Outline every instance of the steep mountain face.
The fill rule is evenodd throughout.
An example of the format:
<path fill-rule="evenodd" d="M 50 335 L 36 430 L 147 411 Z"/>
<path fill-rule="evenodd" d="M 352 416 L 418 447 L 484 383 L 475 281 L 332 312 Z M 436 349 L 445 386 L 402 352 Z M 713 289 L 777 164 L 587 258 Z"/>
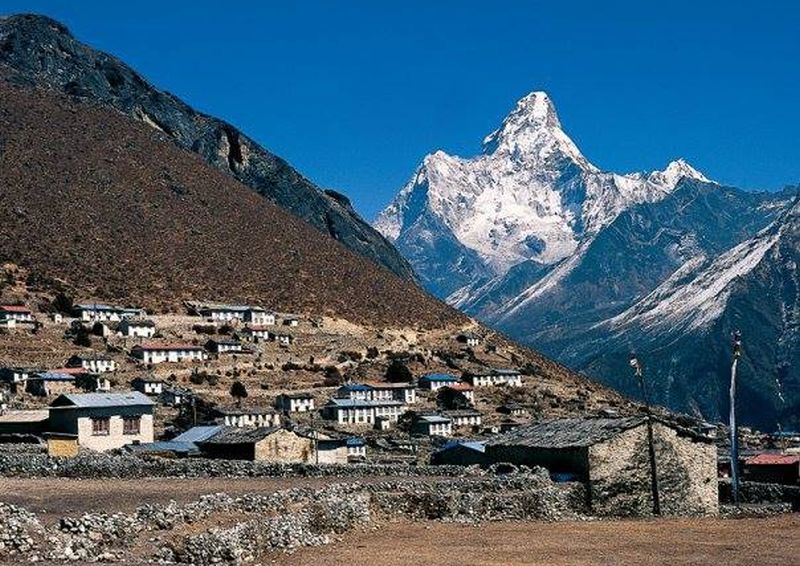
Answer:
<path fill-rule="evenodd" d="M 800 426 L 800 274 L 800 199 L 795 204 L 767 228 L 716 258 L 698 257 L 690 260 L 654 290 L 630 308 L 592 329 L 587 338 L 594 341 L 595 353 L 582 363 L 588 370 L 609 375 L 611 383 L 623 390 L 631 390 L 630 383 L 626 384 L 619 360 L 632 344 L 644 345 L 640 355 L 649 362 L 648 371 L 658 401 L 718 418 L 727 413 L 729 407 L 727 394 L 730 360 L 730 335 L 739 328 L 743 333 L 745 347 L 738 378 L 740 410 L 752 424 L 772 428 L 777 421 L 787 428 Z"/>
<path fill-rule="evenodd" d="M 552 265 L 574 254 L 584 240 L 608 225 L 619 213 L 633 204 L 659 200 L 672 191 L 680 179 L 686 177 L 707 181 L 704 176 L 682 161 L 673 162 L 665 170 L 646 174 L 618 175 L 601 171 L 586 159 L 562 129 L 553 105 L 546 93 L 534 92 L 522 99 L 498 129 L 485 139 L 481 156 L 467 159 L 448 155 L 441 150 L 426 157 L 414 176 L 376 220 L 375 226 L 409 258 L 425 286 L 443 298 L 470 284 L 503 275 L 514 266 L 530 261 L 543 265 Z"/>
<path fill-rule="evenodd" d="M 425 158 L 417 173 L 376 221 L 376 225 L 409 259 L 429 289 L 457 307 L 566 364 L 633 395 L 638 395 L 626 364 L 630 351 L 654 352 L 657 336 L 646 332 L 616 331 L 619 316 L 628 316 L 641 300 L 669 280 L 679 289 L 716 258 L 757 235 L 791 208 L 797 189 L 774 193 L 747 192 L 714 183 L 680 159 L 661 171 L 623 175 L 604 172 L 589 162 L 563 132 L 550 99 L 543 93 L 532 93 L 520 101 L 498 130 L 485 139 L 483 154 L 467 160 L 438 152 Z M 686 342 L 687 357 L 698 363 L 697 368 L 686 362 L 681 368 L 692 386 L 672 387 L 673 380 L 655 381 L 656 399 L 676 409 L 695 410 L 712 419 L 720 414 L 719 378 L 726 366 L 698 364 L 708 352 L 720 351 L 718 362 L 728 358 L 727 348 L 705 344 L 695 336 Z M 764 403 L 745 406 L 743 414 L 745 422 L 773 425 L 780 408 L 768 394 Z M 650 315 L 677 329 L 690 327 L 690 322 L 669 319 L 657 309 Z M 693 305 L 694 289 L 674 304 Z M 676 318 L 695 312 L 691 306 L 676 310 Z M 762 335 L 776 334 L 776 327 L 771 325 Z"/>
<path fill-rule="evenodd" d="M 176 97 L 154 87 L 132 69 L 114 57 L 95 50 L 77 41 L 62 24 L 42 16 L 21 15 L 0 18 L 0 75 L 15 84 L 55 90 L 77 98 L 113 108 L 146 124 L 181 147 L 196 153 L 210 165 L 248 186 L 258 193 L 341 242 L 344 246 L 407 279 L 414 277 L 409 264 L 386 239 L 359 217 L 345 197 L 332 191 L 321 191 L 282 159 L 268 151 L 224 121 L 197 112 Z"/>
<path fill-rule="evenodd" d="M 7 85 L 0 80 L 0 263 L 13 263 L 25 270 L 29 289 L 47 293 L 61 290 L 78 300 L 94 299 L 140 305 L 152 311 L 176 311 L 184 300 L 250 301 L 289 311 L 335 316 L 374 326 L 440 328 L 467 322 L 465 316 L 436 300 L 414 284 L 369 261 L 206 163 L 200 157 L 176 146 L 150 127 L 113 110 L 46 91 Z"/>

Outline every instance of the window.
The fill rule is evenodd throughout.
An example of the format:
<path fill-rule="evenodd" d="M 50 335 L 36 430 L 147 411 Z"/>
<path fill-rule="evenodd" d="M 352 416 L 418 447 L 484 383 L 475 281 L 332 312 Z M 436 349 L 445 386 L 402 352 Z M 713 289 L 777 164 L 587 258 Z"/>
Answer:
<path fill-rule="evenodd" d="M 105 436 L 109 435 L 110 429 L 110 419 L 107 417 L 101 417 L 97 418 L 91 418 L 92 426 L 92 435 L 97 436 Z"/>
<path fill-rule="evenodd" d="M 123 417 L 123 435 L 138 435 L 140 432 L 140 417 Z"/>

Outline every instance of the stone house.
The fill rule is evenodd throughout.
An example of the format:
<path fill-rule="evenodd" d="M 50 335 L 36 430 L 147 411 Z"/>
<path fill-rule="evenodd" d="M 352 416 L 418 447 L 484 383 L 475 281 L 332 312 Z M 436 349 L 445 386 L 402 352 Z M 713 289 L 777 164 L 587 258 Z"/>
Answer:
<path fill-rule="evenodd" d="M 287 347 L 294 343 L 295 338 L 293 334 L 283 331 L 279 332 L 270 332 L 269 337 L 270 341 L 276 342 L 283 347 Z"/>
<path fill-rule="evenodd" d="M 182 405 L 191 401 L 192 394 L 190 390 L 176 387 L 165 387 L 159 397 L 160 402 L 165 405 L 175 407 Z"/>
<path fill-rule="evenodd" d="M 443 415 L 450 419 L 454 427 L 464 428 L 480 426 L 482 423 L 482 413 L 474 409 L 460 409 L 456 410 L 443 411 Z"/>
<path fill-rule="evenodd" d="M 46 431 L 49 414 L 48 410 L 44 409 L 26 409 L 24 410 L 14 410 L 0 411 L 0 435 L 40 435 Z"/>
<path fill-rule="evenodd" d="M 590 506 L 597 515 L 626 516 L 649 515 L 652 510 L 652 500 L 646 418 L 638 416 L 623 418 L 571 418 L 524 425 L 486 442 L 487 462 L 506 462 L 518 465 L 543 466 L 555 480 L 581 481 L 586 484 Z M 667 515 L 704 514 L 715 515 L 718 511 L 717 474 L 716 467 L 717 457 L 716 446 L 713 440 L 664 421 L 655 420 L 653 426 L 657 473 L 662 512 Z"/>
<path fill-rule="evenodd" d="M 474 404 L 474 387 L 466 383 L 458 382 L 447 385 L 441 389 L 447 389 L 463 394 L 469 403 Z"/>
<path fill-rule="evenodd" d="M 481 341 L 481 337 L 474 333 L 468 332 L 457 335 L 457 340 L 465 344 L 469 347 L 476 347 L 480 345 Z"/>
<path fill-rule="evenodd" d="M 244 314 L 243 320 L 249 324 L 255 326 L 272 326 L 276 324 L 276 316 L 274 312 L 267 311 L 259 307 L 255 307 L 247 310 Z"/>
<path fill-rule="evenodd" d="M 153 442 L 153 415 L 154 403 L 146 396 L 138 392 L 102 393 L 64 394 L 55 399 L 50 405 L 48 425 L 49 430 L 54 433 L 75 435 L 79 446 L 97 451 L 111 450 L 128 444 Z"/>
<path fill-rule="evenodd" d="M 339 424 L 368 425 L 374 425 L 378 417 L 385 417 L 391 422 L 397 422 L 403 408 L 403 404 L 397 401 L 371 401 L 352 399 L 342 399 L 332 398 L 322 409 L 322 415 L 324 419 L 334 420 Z"/>
<path fill-rule="evenodd" d="M 360 461 L 366 459 L 366 443 L 363 438 L 355 437 L 350 437 L 346 439 L 345 443 L 347 450 L 348 461 Z"/>
<path fill-rule="evenodd" d="M 146 395 L 161 395 L 164 390 L 164 381 L 158 378 L 150 376 L 145 376 L 143 377 L 138 377 L 131 381 L 131 386 L 137 391 Z"/>
<path fill-rule="evenodd" d="M 24 384 L 30 377 L 40 372 L 41 371 L 34 368 L 16 367 L 4 367 L 0 369 L 0 381 L 9 385 L 14 390 L 16 386 Z"/>
<path fill-rule="evenodd" d="M 208 355 L 203 347 L 191 344 L 143 344 L 134 346 L 131 351 L 131 355 L 135 358 L 146 364 L 172 363 L 202 361 L 207 359 Z"/>
<path fill-rule="evenodd" d="M 416 418 L 412 428 L 412 433 L 416 434 L 420 434 L 428 436 L 439 436 L 448 437 L 452 435 L 452 422 L 450 418 L 439 415 L 421 415 Z"/>
<path fill-rule="evenodd" d="M 13 318 L 8 318 L 4 316 L 0 316 L 0 329 L 7 331 L 14 331 L 17 327 L 17 320 Z"/>
<path fill-rule="evenodd" d="M 154 337 L 156 330 L 156 325 L 152 320 L 142 319 L 135 320 L 131 319 L 125 319 L 120 322 L 116 328 L 118 334 L 124 337 L 149 339 Z"/>
<path fill-rule="evenodd" d="M 339 399 L 349 399 L 365 401 L 370 400 L 372 395 L 370 387 L 364 384 L 353 383 L 349 384 L 346 384 L 340 387 L 335 391 L 334 396 Z"/>
<path fill-rule="evenodd" d="M 204 455 L 213 458 L 219 458 L 282 463 L 312 463 L 316 461 L 315 440 L 284 428 L 270 427 L 247 428 L 231 427 L 222 427 L 219 431 L 207 438 L 197 443 Z"/>
<path fill-rule="evenodd" d="M 275 400 L 275 407 L 280 411 L 287 413 L 308 412 L 314 410 L 315 406 L 314 398 L 311 393 L 305 392 L 291 392 L 278 395 Z"/>
<path fill-rule="evenodd" d="M 241 428 L 246 427 L 279 427 L 281 424 L 281 415 L 271 408 L 251 407 L 219 407 L 214 410 L 213 414 L 217 421 L 224 426 Z"/>
<path fill-rule="evenodd" d="M 35 396 L 46 397 L 58 395 L 65 393 L 73 393 L 78 391 L 77 377 L 74 373 L 63 371 L 68 368 L 62 368 L 54 370 L 39 372 L 25 380 L 25 391 L 30 394 Z"/>
<path fill-rule="evenodd" d="M 508 369 L 492 369 L 488 372 L 473 374 L 466 374 L 464 377 L 465 381 L 476 387 L 503 385 L 510 386 L 522 386 L 522 378 L 521 374 L 518 370 Z"/>
<path fill-rule="evenodd" d="M 88 372 L 98 374 L 112 372 L 116 371 L 118 367 L 117 362 L 111 358 L 104 355 L 93 354 L 91 355 L 74 355 L 66 362 L 66 367 L 71 368 L 83 368 Z"/>
<path fill-rule="evenodd" d="M 300 321 L 299 317 L 295 315 L 287 315 L 283 317 L 283 325 L 291 327 L 297 327 Z"/>
<path fill-rule="evenodd" d="M 497 410 L 499 413 L 507 415 L 511 417 L 524 417 L 529 416 L 529 412 L 526 407 L 517 403 L 507 403 L 497 408 Z"/>
<path fill-rule="evenodd" d="M 22 305 L 0 305 L 0 318 L 4 318 L 8 320 L 13 320 L 19 323 L 32 323 L 35 319 L 31 310 Z"/>
<path fill-rule="evenodd" d="M 216 354 L 239 353 L 243 353 L 244 349 L 242 343 L 237 340 L 216 340 L 212 339 L 205 344 L 205 348 L 211 352 Z"/>
<path fill-rule="evenodd" d="M 426 389 L 431 391 L 435 391 L 443 387 L 452 385 L 459 382 L 458 378 L 450 374 L 430 373 L 419 378 L 418 385 L 421 389 Z"/>

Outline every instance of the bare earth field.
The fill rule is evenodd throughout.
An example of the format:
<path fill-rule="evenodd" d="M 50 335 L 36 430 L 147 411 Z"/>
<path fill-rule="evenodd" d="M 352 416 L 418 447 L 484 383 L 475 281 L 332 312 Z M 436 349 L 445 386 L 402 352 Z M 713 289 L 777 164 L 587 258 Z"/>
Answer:
<path fill-rule="evenodd" d="M 541 523 L 488 523 L 478 526 L 442 523 L 393 523 L 371 532 L 350 534 L 341 541 L 328 547 L 302 549 L 293 555 L 280 558 L 274 563 L 297 566 L 314 563 L 329 566 L 362 566 L 378 564 L 382 566 L 462 566 L 466 565 L 497 566 L 528 565 L 568 566 L 595 564 L 671 564 L 783 565 L 796 564 L 800 553 L 800 516 L 786 515 L 774 518 L 729 520 L 709 519 L 671 519 L 647 521 L 624 521 Z"/>
<path fill-rule="evenodd" d="M 479 526 L 433 522 L 389 522 L 374 530 L 348 533 L 331 546 L 299 549 L 293 554 L 274 553 L 263 556 L 259 563 L 301 566 L 313 563 L 329 566 L 399 566 L 436 564 L 440 566 L 482 565 L 486 566 L 529 565 L 567 566 L 595 564 L 666 564 L 795 565 L 800 554 L 800 514 L 759 519 L 681 519 L 598 521 L 547 523 L 525 522 L 486 523 Z M 128 512 L 145 503 L 190 502 L 205 494 L 224 492 L 231 494 L 266 493 L 298 486 L 320 486 L 335 480 L 323 478 L 240 478 L 101 480 L 0 478 L 0 499 L 26 508 L 36 513 L 46 522 L 54 522 L 63 516 L 76 516 L 89 511 Z"/>

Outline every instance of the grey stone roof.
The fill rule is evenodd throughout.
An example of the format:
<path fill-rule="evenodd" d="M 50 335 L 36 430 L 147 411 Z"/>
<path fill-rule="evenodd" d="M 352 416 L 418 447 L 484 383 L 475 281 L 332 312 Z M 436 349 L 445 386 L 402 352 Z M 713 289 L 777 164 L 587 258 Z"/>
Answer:
<path fill-rule="evenodd" d="M 586 447 L 606 441 L 627 430 L 637 427 L 645 422 L 645 417 L 638 417 L 622 418 L 571 418 L 541 422 L 521 426 L 488 442 L 488 446 L 522 446 L 536 448 L 549 448 L 556 449 L 565 448 Z"/>
<path fill-rule="evenodd" d="M 55 399 L 51 405 L 53 407 L 105 408 L 128 406 L 152 406 L 156 404 L 145 395 L 139 392 L 135 392 L 117 393 L 96 393 L 74 394 L 64 394 Z"/>
<path fill-rule="evenodd" d="M 260 441 L 281 429 L 281 427 L 264 427 L 250 428 L 228 427 L 222 427 L 217 433 L 203 441 L 204 444 L 243 444 L 254 443 Z"/>

